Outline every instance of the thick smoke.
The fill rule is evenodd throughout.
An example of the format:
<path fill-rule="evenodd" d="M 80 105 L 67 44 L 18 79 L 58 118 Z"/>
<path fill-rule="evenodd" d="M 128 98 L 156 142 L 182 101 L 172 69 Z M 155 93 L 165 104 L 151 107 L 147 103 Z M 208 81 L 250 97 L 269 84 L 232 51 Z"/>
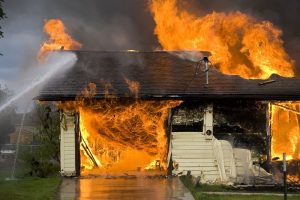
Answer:
<path fill-rule="evenodd" d="M 89 0 L 85 1 L 79 0 L 5 0 L 4 9 L 8 18 L 0 22 L 3 28 L 5 36 L 0 42 L 0 52 L 4 54 L 0 59 L 0 80 L 4 79 L 6 82 L 13 79 L 31 64 L 35 58 L 41 43 L 45 40 L 45 35 L 43 32 L 44 19 L 57 18 L 62 19 L 66 25 L 70 34 L 75 39 L 83 44 L 83 50 L 121 50 L 128 49 L 151 50 L 156 49 L 159 45 L 153 32 L 155 24 L 148 9 L 148 0 L 128 0 L 124 1 L 116 0 Z M 233 11 L 238 10 L 252 15 L 262 20 L 269 20 L 282 29 L 286 48 L 291 57 L 295 60 L 298 66 L 300 62 L 300 26 L 296 23 L 300 16 L 300 1 L 296 0 L 289 0 L 288 2 L 280 0 L 269 1 L 251 0 L 235 0 L 231 1 L 213 0 L 188 0 L 183 2 L 194 5 L 190 7 L 193 12 L 201 13 L 205 14 L 214 11 Z M 298 67 L 298 75 L 300 71 Z"/>

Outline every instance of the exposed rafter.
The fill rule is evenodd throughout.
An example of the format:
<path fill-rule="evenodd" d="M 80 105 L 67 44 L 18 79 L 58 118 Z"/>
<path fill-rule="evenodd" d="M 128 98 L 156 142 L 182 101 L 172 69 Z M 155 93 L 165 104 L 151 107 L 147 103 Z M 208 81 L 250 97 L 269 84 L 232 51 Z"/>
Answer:
<path fill-rule="evenodd" d="M 284 109 L 292 112 L 298 115 L 300 115 L 300 111 L 297 110 L 288 106 L 275 103 L 270 103 L 273 105 Z"/>

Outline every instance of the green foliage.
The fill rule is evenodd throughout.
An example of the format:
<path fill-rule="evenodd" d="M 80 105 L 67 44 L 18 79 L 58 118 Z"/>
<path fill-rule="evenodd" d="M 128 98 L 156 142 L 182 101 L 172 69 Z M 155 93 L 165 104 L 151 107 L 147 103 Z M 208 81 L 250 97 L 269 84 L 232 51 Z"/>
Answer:
<path fill-rule="evenodd" d="M 59 164 L 56 162 L 52 160 L 49 160 L 47 159 L 48 155 L 46 155 L 41 151 L 38 148 L 36 151 L 32 152 L 25 152 L 22 156 L 22 157 L 26 164 L 28 169 L 28 175 L 32 176 L 43 177 L 41 178 L 47 177 L 52 175 L 56 175 L 59 170 Z"/>
<path fill-rule="evenodd" d="M 37 140 L 39 145 L 35 150 L 31 152 L 27 152 L 22 156 L 29 168 L 29 174 L 33 176 L 44 177 L 55 174 L 59 171 L 60 155 L 60 145 L 59 141 L 60 129 L 60 122 L 59 113 L 56 111 L 52 111 L 51 106 L 40 105 L 36 105 L 35 109 L 32 114 L 32 116 L 37 118 L 37 122 L 36 126 L 39 132 Z"/>
<path fill-rule="evenodd" d="M 60 133 L 60 119 L 59 112 L 55 110 L 53 112 L 53 106 L 49 105 L 50 106 L 44 105 L 37 105 L 35 111 L 36 111 L 36 115 L 38 118 L 38 125 L 37 125 L 39 132 L 39 140 L 41 144 L 41 149 L 39 150 L 48 155 L 48 158 L 54 160 L 58 162 L 60 161 L 60 143 L 59 139 Z"/>
<path fill-rule="evenodd" d="M 4 14 L 3 6 L 4 0 L 0 0 L 0 20 L 6 17 L 5 12 Z M 0 27 L 0 38 L 3 37 L 3 32 L 1 30 L 1 25 Z"/>
<path fill-rule="evenodd" d="M 15 109 L 11 107 L 5 110 L 1 113 L 0 114 L 0 128 L 1 126 L 0 133 L 0 144 L 10 143 L 9 142 L 9 134 L 13 132 L 14 132 L 15 129 L 14 122 L 13 122 L 16 115 L 15 110 Z"/>
<path fill-rule="evenodd" d="M 0 104 L 5 102 L 5 100 L 7 100 L 11 95 L 12 97 L 12 91 L 8 89 L 8 88 L 5 84 L 4 86 L 0 84 Z"/>
<path fill-rule="evenodd" d="M 10 106 L 4 110 L 0 113 L 0 128 L 1 126 L 0 133 L 0 144 L 2 144 L 9 143 L 9 134 L 13 132 L 15 130 L 14 121 L 16 117 L 15 107 L 14 106 Z M 12 94 L 12 92 L 5 86 L 0 85 L 0 105 L 6 101 Z"/>

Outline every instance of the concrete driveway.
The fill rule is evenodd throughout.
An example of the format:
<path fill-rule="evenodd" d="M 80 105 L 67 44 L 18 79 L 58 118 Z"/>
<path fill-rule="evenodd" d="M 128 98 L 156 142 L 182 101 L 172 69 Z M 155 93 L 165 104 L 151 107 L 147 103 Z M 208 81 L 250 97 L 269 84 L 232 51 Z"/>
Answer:
<path fill-rule="evenodd" d="M 136 200 L 134 199 L 143 200 L 190 200 L 194 199 L 190 192 L 188 191 L 177 177 L 172 178 L 154 177 L 146 177 L 126 176 L 121 177 L 100 177 L 66 178 L 63 181 L 60 188 L 59 196 L 58 198 L 62 200 L 94 200 L 98 199 L 105 200 Z"/>

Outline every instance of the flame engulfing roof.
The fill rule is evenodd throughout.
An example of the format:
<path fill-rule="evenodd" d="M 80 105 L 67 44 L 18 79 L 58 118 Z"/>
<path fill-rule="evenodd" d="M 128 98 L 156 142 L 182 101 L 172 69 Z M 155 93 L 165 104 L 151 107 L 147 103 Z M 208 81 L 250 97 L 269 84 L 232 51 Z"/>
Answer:
<path fill-rule="evenodd" d="M 252 80 L 244 79 L 238 76 L 230 75 L 225 75 L 214 69 L 209 69 L 209 84 L 206 85 L 205 73 L 201 71 L 198 75 L 195 75 L 196 60 L 200 58 L 183 52 L 171 52 L 161 51 L 149 52 L 127 51 L 110 52 L 98 51 L 73 51 L 78 55 L 78 60 L 74 67 L 64 75 L 49 82 L 41 91 L 37 99 L 44 101 L 74 100 L 87 85 L 92 82 L 96 84 L 96 98 L 106 98 L 108 93 L 112 96 L 120 98 L 136 97 L 136 94 L 132 94 L 128 85 L 128 80 L 133 81 L 139 84 L 138 97 L 142 99 L 220 99 L 244 99 L 267 100 L 300 100 L 300 79 L 294 78 L 284 78 L 277 75 L 272 75 L 268 80 Z M 199 55 L 206 56 L 207 52 L 203 52 Z"/>

